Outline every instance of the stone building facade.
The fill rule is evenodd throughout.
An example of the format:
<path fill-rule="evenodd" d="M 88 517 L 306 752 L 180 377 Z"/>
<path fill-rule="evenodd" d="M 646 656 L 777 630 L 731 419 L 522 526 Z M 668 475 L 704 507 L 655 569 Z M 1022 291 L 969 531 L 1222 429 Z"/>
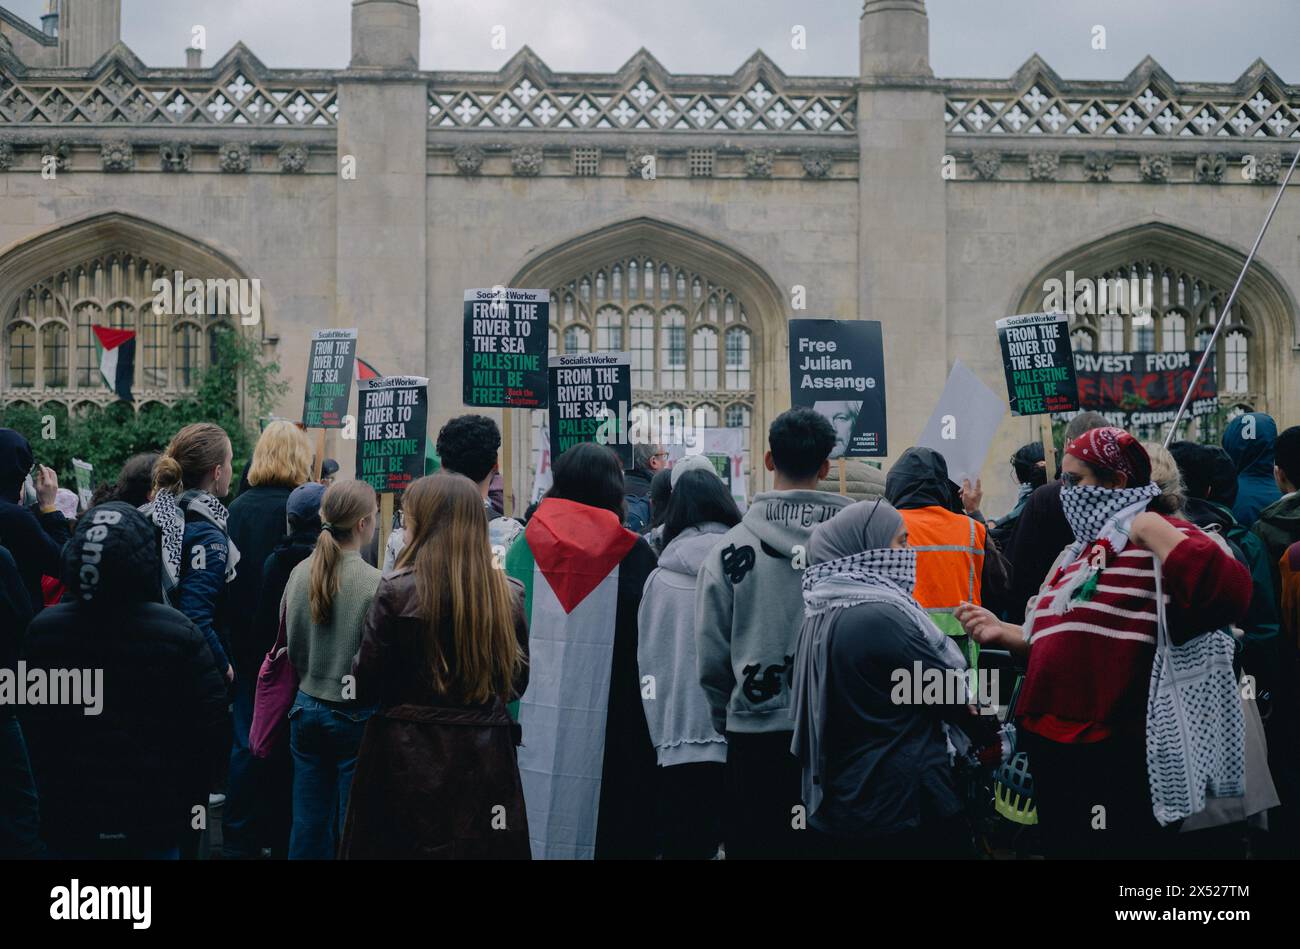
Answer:
<path fill-rule="evenodd" d="M 920 434 L 953 360 L 960 358 L 998 392 L 1004 387 L 993 320 L 1041 308 L 1052 278 L 1149 278 L 1151 320 L 1076 315 L 1075 344 L 1099 350 L 1196 349 L 1224 303 L 1300 138 L 1300 92 L 1259 61 L 1234 83 L 1180 83 L 1148 58 L 1121 81 L 1066 81 L 1035 56 L 1007 80 L 936 79 L 929 66 L 928 20 L 923 0 L 866 0 L 860 22 L 861 66 L 858 77 L 788 77 L 760 51 L 729 75 L 673 75 L 642 50 L 614 74 L 556 73 L 525 47 L 496 73 L 418 70 L 419 10 L 415 0 L 353 0 L 351 65 L 343 70 L 268 69 L 242 44 L 207 66 L 193 50 L 186 68 L 150 69 L 120 42 L 120 0 L 59 0 L 40 29 L 0 9 L 0 396 L 5 402 L 102 404 L 113 398 L 94 372 L 93 323 L 138 329 L 137 406 L 177 399 L 207 360 L 211 333 L 224 324 L 258 335 L 292 382 L 280 414 L 298 416 L 310 331 L 323 327 L 360 327 L 360 356 L 383 372 L 428 375 L 432 421 L 460 412 L 461 299 L 464 288 L 501 284 L 552 289 L 552 345 L 559 351 L 624 348 L 637 360 L 634 399 L 677 420 L 745 428 L 757 460 L 769 421 L 789 403 L 787 320 L 795 316 L 883 321 L 891 447 L 900 452 Z M 1246 279 L 1216 360 L 1225 411 L 1249 406 L 1300 422 L 1300 202 L 1285 199 Z M 209 313 L 153 315 L 152 279 L 178 271 L 198 279 L 258 279 L 262 319 L 252 327 Z M 1034 434 L 1029 421 L 1005 420 L 984 473 L 992 511 L 1012 494 L 1004 459 Z M 513 483 L 529 481 L 531 426 L 513 425 Z M 351 449 L 331 436 L 330 452 L 348 463 Z M 750 489 L 765 483 L 756 463 Z"/>

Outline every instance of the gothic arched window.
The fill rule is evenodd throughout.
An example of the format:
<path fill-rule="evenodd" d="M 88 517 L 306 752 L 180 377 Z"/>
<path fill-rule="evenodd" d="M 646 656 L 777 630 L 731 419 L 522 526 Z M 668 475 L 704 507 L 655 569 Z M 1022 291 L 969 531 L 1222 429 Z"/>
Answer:
<path fill-rule="evenodd" d="M 49 404 L 68 406 L 113 403 L 117 397 L 101 377 L 95 326 L 136 332 L 135 376 L 132 387 L 138 405 L 174 402 L 197 384 L 199 371 L 213 361 L 207 333 L 213 328 L 234 326 L 226 315 L 212 312 L 215 302 L 205 292 L 197 312 L 175 314 L 153 311 L 158 294 L 153 284 L 157 278 L 172 279 L 178 267 L 123 250 L 112 250 L 86 258 L 72 259 L 47 273 L 20 292 L 4 314 L 3 341 L 7 356 L 2 365 L 4 389 L 36 389 Z"/>
<path fill-rule="evenodd" d="M 1249 392 L 1249 341 L 1246 333 L 1239 329 L 1235 329 L 1228 332 L 1225 337 L 1224 355 L 1225 369 L 1223 391 L 1235 394 Z"/>
<path fill-rule="evenodd" d="M 1080 267 L 1074 264 L 1076 299 L 1065 303 L 1072 322 L 1071 338 L 1076 348 L 1083 348 L 1084 336 L 1095 336 L 1101 352 L 1186 351 L 1204 352 L 1228 296 L 1227 287 L 1187 267 L 1166 260 L 1143 259 L 1112 267 L 1099 273 L 1082 272 L 1090 279 L 1080 279 Z M 1215 358 L 1209 362 L 1225 409 L 1243 397 L 1252 402 L 1263 388 L 1262 379 L 1255 378 L 1252 356 L 1258 337 L 1249 308 L 1238 298 L 1216 342 Z M 1205 416 L 1198 437 L 1213 439 L 1218 429 L 1217 417 Z M 1156 437 L 1159 426 L 1139 434 Z"/>
<path fill-rule="evenodd" d="M 552 294 L 565 302 L 563 313 L 553 311 L 551 333 L 562 342 L 563 352 L 626 351 L 630 356 L 635 406 L 640 406 L 656 428 L 670 424 L 671 432 L 659 432 L 670 439 L 681 436 L 689 426 L 745 428 L 747 445 L 754 401 L 752 369 L 753 341 L 744 295 L 713 277 L 672 259 L 671 254 L 649 256 L 642 253 L 591 262 L 590 270 L 568 273 Z"/>
<path fill-rule="evenodd" d="M 36 385 L 35 331 L 31 324 L 23 322 L 9 326 L 7 343 L 9 350 L 9 384 L 16 388 L 32 388 Z"/>

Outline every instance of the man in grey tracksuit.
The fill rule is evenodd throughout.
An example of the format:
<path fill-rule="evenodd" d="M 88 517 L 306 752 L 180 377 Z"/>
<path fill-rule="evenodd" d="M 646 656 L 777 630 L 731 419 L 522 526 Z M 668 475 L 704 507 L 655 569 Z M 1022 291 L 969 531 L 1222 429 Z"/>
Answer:
<path fill-rule="evenodd" d="M 806 854 L 801 806 L 801 768 L 791 751 L 792 730 L 790 678 L 797 637 L 803 619 L 802 570 L 807 563 L 806 546 L 812 530 L 852 502 L 850 498 L 815 490 L 818 480 L 826 476 L 836 433 L 827 419 L 809 408 L 794 408 L 773 421 L 764 465 L 774 473 L 774 491 L 758 493 L 741 523 L 725 534 L 705 560 L 699 576 L 696 604 L 696 627 L 700 681 L 708 700 L 715 728 L 727 736 L 727 816 L 725 847 L 728 858 L 778 858 Z"/>

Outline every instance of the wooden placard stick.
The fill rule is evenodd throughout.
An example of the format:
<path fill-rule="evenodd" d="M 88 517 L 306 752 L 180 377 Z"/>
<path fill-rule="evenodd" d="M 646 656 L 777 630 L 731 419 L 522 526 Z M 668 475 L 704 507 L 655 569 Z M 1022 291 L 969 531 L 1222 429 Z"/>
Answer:
<path fill-rule="evenodd" d="M 505 407 L 502 411 L 502 423 L 503 445 L 502 459 L 503 497 L 503 512 L 506 517 L 514 517 L 514 498 L 512 490 L 513 482 L 513 427 L 512 422 L 514 410 Z"/>
<path fill-rule="evenodd" d="M 313 469 L 312 480 L 318 483 L 321 477 L 326 443 L 326 430 L 323 428 L 316 430 L 317 435 L 315 457 L 313 464 Z"/>

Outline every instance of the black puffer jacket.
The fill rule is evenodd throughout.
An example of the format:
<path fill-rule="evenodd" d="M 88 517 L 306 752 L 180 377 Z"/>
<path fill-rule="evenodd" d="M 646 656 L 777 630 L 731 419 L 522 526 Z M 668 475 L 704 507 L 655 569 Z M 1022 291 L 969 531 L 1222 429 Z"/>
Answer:
<path fill-rule="evenodd" d="M 155 531 L 142 515 L 124 502 L 110 502 L 87 511 L 63 554 L 64 602 L 43 611 L 30 623 L 24 651 L 29 677 L 32 670 L 103 670 L 97 696 L 98 714 L 86 714 L 88 705 L 26 705 L 20 712 L 40 801 L 42 839 L 56 849 L 84 852 L 109 839 L 127 850 L 177 847 L 191 825 L 193 806 L 206 806 L 212 767 L 228 749 L 229 727 L 225 686 L 200 631 L 183 614 L 161 603 L 157 580 L 161 569 Z"/>

